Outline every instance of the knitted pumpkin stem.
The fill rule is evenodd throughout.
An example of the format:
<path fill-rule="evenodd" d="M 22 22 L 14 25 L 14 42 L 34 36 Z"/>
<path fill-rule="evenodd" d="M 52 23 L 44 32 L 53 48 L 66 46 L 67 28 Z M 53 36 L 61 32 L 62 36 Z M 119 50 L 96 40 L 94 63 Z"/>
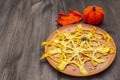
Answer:
<path fill-rule="evenodd" d="M 96 11 L 96 6 L 94 4 L 92 9 L 94 10 L 92 11 Z"/>

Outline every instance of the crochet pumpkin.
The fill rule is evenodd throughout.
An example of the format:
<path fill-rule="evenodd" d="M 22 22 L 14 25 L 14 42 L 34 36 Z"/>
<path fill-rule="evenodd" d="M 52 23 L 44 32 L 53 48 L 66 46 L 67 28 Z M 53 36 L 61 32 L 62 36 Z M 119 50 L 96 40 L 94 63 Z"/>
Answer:
<path fill-rule="evenodd" d="M 83 14 L 84 21 L 89 24 L 96 25 L 100 24 L 103 20 L 104 18 L 104 12 L 102 8 L 98 6 L 94 6 L 96 5 L 92 6 L 88 6 L 88 7 L 84 9 Z"/>

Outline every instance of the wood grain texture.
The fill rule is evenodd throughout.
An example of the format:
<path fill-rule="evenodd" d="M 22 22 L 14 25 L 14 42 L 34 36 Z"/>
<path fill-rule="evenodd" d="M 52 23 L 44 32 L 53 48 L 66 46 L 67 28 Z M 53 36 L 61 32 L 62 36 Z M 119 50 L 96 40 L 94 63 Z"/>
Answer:
<path fill-rule="evenodd" d="M 119 69 L 120 63 L 120 34 L 120 8 L 119 3 L 120 5 L 120 0 L 0 0 L 0 79 L 3 80 L 119 80 L 120 68 Z M 78 11 L 82 12 L 84 8 L 89 5 L 97 5 L 103 7 L 103 8 L 105 12 L 105 17 L 104 22 L 100 25 L 99 26 L 103 29 L 105 30 L 112 36 L 116 43 L 117 47 L 117 54 L 116 58 L 114 62 L 108 69 L 101 73 L 90 77 L 82 77 L 84 78 L 68 76 L 56 71 L 56 70 L 51 67 L 46 60 L 39 61 L 39 57 L 44 53 L 44 49 L 40 44 L 41 42 L 46 40 L 49 35 L 55 30 L 60 27 L 56 25 L 55 21 L 58 16 L 57 13 L 60 12 L 68 13 L 68 9 L 71 8 Z"/>

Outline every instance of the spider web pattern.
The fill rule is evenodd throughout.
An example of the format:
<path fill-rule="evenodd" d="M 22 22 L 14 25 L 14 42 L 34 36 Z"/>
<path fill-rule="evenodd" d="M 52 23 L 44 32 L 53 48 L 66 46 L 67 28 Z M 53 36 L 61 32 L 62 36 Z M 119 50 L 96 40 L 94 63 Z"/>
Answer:
<path fill-rule="evenodd" d="M 75 32 L 70 33 L 70 32 L 65 33 L 61 33 L 61 32 L 57 30 L 57 36 L 51 41 L 47 42 L 43 42 L 42 45 L 46 45 L 47 52 L 40 58 L 42 59 L 46 57 L 49 57 L 56 62 L 60 64 L 57 67 L 58 70 L 63 71 L 66 67 L 66 66 L 70 64 L 74 64 L 79 68 L 80 72 L 81 73 L 85 75 L 86 74 L 88 74 L 88 72 L 85 68 L 85 63 L 89 61 L 93 66 L 97 66 L 97 64 L 105 62 L 105 61 L 106 60 L 102 59 L 102 55 L 103 56 L 114 53 L 115 48 L 111 46 L 111 43 L 112 39 L 109 34 L 104 34 L 101 32 L 97 32 L 96 27 L 93 27 L 90 31 L 88 30 L 82 30 L 82 26 L 81 25 L 77 25 Z M 103 41 L 106 43 L 108 44 L 104 44 Z M 55 57 L 57 54 L 57 58 Z"/>

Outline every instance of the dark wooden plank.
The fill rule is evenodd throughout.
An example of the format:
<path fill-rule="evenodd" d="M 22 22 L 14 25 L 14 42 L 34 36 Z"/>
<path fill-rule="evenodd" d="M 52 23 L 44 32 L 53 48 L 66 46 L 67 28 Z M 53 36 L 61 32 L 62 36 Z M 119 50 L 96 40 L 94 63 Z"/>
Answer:
<path fill-rule="evenodd" d="M 0 53 L 0 66 L 1 64 L 0 72 L 0 76 L 1 80 L 16 80 L 16 79 L 20 80 L 26 79 L 27 73 L 29 68 L 31 55 L 28 54 L 31 54 L 31 50 L 29 48 L 32 46 L 28 45 L 30 40 L 31 34 L 29 34 L 31 31 L 30 27 L 27 26 L 30 26 L 30 20 L 29 16 L 31 16 L 27 13 L 30 13 L 30 8 L 31 2 L 26 0 L 25 1 L 23 0 L 19 1 L 13 0 L 3 0 L 0 8 L 2 8 L 1 15 L 1 20 L 5 17 L 3 16 L 7 16 L 3 22 L 3 25 L 1 21 L 1 24 L 0 29 L 1 27 L 0 36 L 0 46 L 1 44 Z"/>
<path fill-rule="evenodd" d="M 120 5 L 120 0 L 0 0 L 0 79 L 3 80 L 119 80 L 120 68 L 119 69 L 120 63 L 120 58 L 119 60 L 120 54 L 120 25 L 120 8 L 119 3 Z M 44 49 L 40 44 L 41 42 L 46 40 L 49 35 L 55 30 L 60 27 L 56 26 L 55 20 L 56 20 L 58 16 L 58 12 L 62 12 L 67 13 L 69 8 L 80 11 L 82 13 L 83 9 L 89 5 L 97 5 L 102 6 L 105 12 L 105 17 L 104 22 L 100 25 L 99 26 L 103 29 L 107 31 L 114 39 L 116 43 L 117 47 L 117 54 L 116 58 L 114 62 L 108 69 L 101 73 L 93 76 L 79 78 L 81 77 L 74 77 L 62 74 L 51 67 L 46 60 L 39 61 L 39 57 L 44 53 Z"/>

